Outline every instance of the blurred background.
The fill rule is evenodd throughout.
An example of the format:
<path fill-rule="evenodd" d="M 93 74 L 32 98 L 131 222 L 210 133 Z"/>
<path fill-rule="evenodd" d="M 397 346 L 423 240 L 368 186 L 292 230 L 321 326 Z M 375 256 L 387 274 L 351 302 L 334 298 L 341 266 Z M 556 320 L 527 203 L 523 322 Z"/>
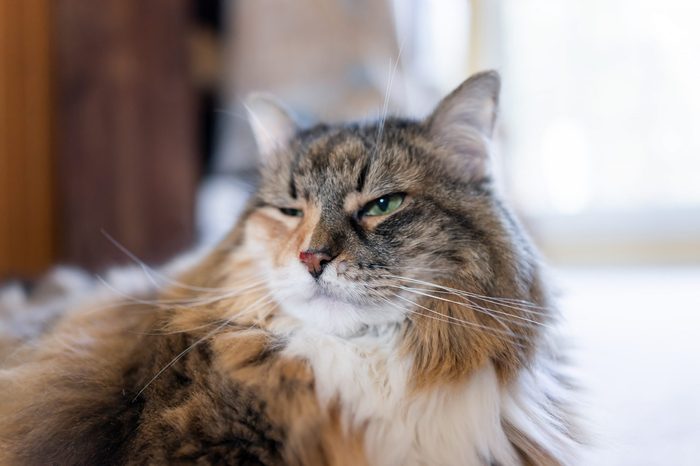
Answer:
<path fill-rule="evenodd" d="M 94 271 L 129 261 L 103 234 L 109 234 L 146 262 L 159 264 L 182 250 L 215 242 L 231 227 L 255 181 L 255 150 L 241 101 L 251 90 L 274 92 L 306 122 L 375 119 L 385 107 L 394 114 L 421 117 L 472 72 L 494 67 L 502 73 L 503 93 L 495 163 L 501 187 L 550 263 L 565 317 L 564 326 L 581 385 L 580 406 L 590 421 L 592 452 L 585 465 L 688 465 L 700 462 L 700 339 L 696 337 L 700 316 L 700 98 L 700 4 L 691 0 L 441 0 L 274 0 L 0 0 L 0 279 L 34 280 L 56 264 L 72 264 Z"/>

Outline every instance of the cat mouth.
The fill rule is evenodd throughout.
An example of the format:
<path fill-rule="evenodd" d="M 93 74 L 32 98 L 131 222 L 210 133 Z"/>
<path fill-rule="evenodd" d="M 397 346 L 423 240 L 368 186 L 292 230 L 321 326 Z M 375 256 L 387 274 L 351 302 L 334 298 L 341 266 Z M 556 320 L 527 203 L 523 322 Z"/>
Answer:
<path fill-rule="evenodd" d="M 339 303 L 349 304 L 355 306 L 361 306 L 367 304 L 367 296 L 359 295 L 351 290 L 347 290 L 337 284 L 324 282 L 323 280 L 316 281 L 310 300 L 319 299 Z"/>
<path fill-rule="evenodd" d="M 334 290 L 329 286 L 321 282 L 317 282 L 315 286 L 312 294 L 311 299 L 323 298 L 338 301 L 347 301 L 340 296 L 338 292 Z"/>

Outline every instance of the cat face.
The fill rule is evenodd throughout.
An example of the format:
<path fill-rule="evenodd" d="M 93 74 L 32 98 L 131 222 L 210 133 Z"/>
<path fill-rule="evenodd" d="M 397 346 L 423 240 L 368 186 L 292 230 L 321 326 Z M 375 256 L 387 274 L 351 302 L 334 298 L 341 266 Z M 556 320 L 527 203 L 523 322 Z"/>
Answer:
<path fill-rule="evenodd" d="M 435 292 L 423 285 L 471 275 L 475 281 L 488 278 L 494 258 L 485 236 L 503 236 L 486 175 L 487 147 L 493 124 L 499 81 L 494 74 L 482 74 L 468 80 L 440 104 L 425 122 L 389 119 L 371 125 L 320 126 L 298 131 L 280 108 L 258 101 L 250 111 L 263 157 L 262 180 L 245 226 L 246 236 L 282 310 L 323 331 L 345 334 L 370 326 L 403 321 L 420 303 L 420 290 Z"/>

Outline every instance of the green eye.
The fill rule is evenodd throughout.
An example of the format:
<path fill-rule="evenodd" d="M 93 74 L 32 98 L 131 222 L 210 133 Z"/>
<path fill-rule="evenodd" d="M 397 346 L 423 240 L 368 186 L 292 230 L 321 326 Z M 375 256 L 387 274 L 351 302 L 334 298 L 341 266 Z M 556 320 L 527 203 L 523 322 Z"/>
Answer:
<path fill-rule="evenodd" d="M 302 217 L 303 215 L 303 211 L 299 209 L 289 208 L 279 208 L 279 209 L 284 215 L 296 217 Z"/>
<path fill-rule="evenodd" d="M 400 193 L 383 196 L 365 205 L 362 210 L 363 216 L 379 216 L 386 215 L 398 209 L 404 201 L 405 195 Z"/>

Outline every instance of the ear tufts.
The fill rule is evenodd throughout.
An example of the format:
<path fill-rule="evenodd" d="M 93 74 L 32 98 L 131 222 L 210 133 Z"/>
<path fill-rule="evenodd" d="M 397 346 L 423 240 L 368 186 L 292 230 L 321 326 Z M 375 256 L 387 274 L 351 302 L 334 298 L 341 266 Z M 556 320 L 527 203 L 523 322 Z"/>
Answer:
<path fill-rule="evenodd" d="M 485 71 L 472 76 L 441 101 L 426 121 L 427 128 L 434 141 L 448 152 L 447 157 L 452 166 L 460 169 L 470 179 L 482 178 L 488 174 L 489 145 L 494 129 L 497 113 L 500 88 L 500 77 L 496 71 Z"/>
<path fill-rule="evenodd" d="M 489 70 L 472 75 L 439 103 L 429 120 L 429 125 L 432 130 L 440 132 L 442 127 L 450 128 L 454 125 L 467 125 L 488 138 L 492 136 L 497 114 L 500 89 L 500 75 L 494 70 Z"/>
<path fill-rule="evenodd" d="M 244 105 L 248 113 L 249 122 L 255 138 L 261 158 L 269 157 L 274 151 L 288 144 L 298 130 L 298 126 L 291 116 L 289 111 L 271 95 L 263 93 L 252 93 L 247 98 Z"/>

